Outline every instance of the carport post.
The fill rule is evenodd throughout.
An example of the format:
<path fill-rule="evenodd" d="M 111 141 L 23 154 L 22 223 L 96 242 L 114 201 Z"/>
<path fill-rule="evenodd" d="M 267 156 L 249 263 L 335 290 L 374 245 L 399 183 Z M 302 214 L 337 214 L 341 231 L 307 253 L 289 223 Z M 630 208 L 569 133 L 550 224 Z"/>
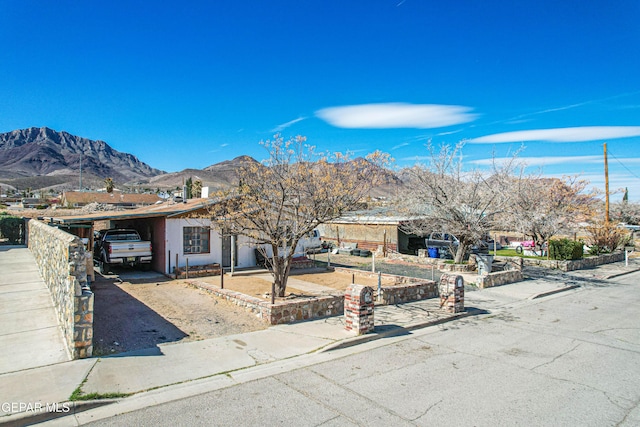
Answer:
<path fill-rule="evenodd" d="M 233 277 L 235 261 L 235 256 L 236 256 L 235 252 L 236 242 L 236 236 L 232 234 L 231 239 L 231 268 L 230 273 L 231 277 Z"/>
<path fill-rule="evenodd" d="M 223 289 L 224 289 L 224 269 L 221 265 L 221 273 L 220 288 Z"/>
<path fill-rule="evenodd" d="M 378 289 L 377 298 L 378 302 L 381 302 L 382 300 L 381 281 L 381 272 L 378 272 Z"/>

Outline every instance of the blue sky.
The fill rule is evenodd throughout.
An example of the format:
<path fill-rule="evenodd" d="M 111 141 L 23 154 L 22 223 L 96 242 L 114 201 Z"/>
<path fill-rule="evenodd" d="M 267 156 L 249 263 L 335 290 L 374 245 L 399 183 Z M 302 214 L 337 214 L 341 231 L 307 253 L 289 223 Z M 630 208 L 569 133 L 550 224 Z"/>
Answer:
<path fill-rule="evenodd" d="M 592 1 L 437 1 L 433 0 L 291 1 L 58 1 L 0 0 L 0 133 L 33 126 L 46 126 L 84 137 L 104 140 L 117 150 L 131 153 L 152 166 L 168 171 L 203 167 L 244 154 L 260 159 L 266 154 L 258 143 L 280 132 L 285 136 L 305 135 L 320 151 L 351 151 L 356 157 L 378 149 L 391 153 L 398 167 L 412 164 L 426 154 L 425 142 L 454 144 L 465 139 L 464 156 L 468 165 L 482 167 L 492 155 L 503 157 L 525 145 L 521 158 L 548 175 L 578 174 L 603 189 L 603 142 L 607 142 L 611 190 L 628 186 L 631 200 L 640 201 L 640 75 L 640 3 L 636 0 Z"/>

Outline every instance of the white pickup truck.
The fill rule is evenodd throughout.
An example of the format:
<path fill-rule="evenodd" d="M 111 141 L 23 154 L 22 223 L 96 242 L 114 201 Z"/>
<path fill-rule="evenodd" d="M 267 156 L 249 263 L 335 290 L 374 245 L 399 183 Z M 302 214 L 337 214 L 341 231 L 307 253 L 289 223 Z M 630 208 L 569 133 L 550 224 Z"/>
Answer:
<path fill-rule="evenodd" d="M 93 256 L 100 263 L 101 273 L 108 273 L 113 265 L 122 265 L 141 266 L 149 269 L 152 258 L 152 246 L 151 242 L 142 240 L 139 234 L 136 230 L 128 229 L 110 229 L 95 232 Z"/>

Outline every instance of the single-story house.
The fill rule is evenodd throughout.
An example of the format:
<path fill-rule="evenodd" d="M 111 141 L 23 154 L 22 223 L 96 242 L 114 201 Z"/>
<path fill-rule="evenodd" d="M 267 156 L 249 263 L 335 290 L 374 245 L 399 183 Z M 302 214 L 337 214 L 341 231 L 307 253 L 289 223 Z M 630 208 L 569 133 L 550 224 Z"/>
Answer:
<path fill-rule="evenodd" d="M 43 206 L 45 207 L 49 205 L 46 199 L 44 199 L 32 197 L 33 198 L 23 198 L 21 201 L 21 206 L 24 208 L 37 208 Z"/>
<path fill-rule="evenodd" d="M 131 228 L 137 230 L 143 239 L 151 241 L 153 249 L 152 270 L 167 274 L 173 274 L 175 267 L 184 268 L 188 261 L 189 266 L 199 266 L 217 263 L 227 268 L 231 267 L 232 257 L 235 267 L 242 268 L 256 266 L 256 259 L 254 251 L 255 246 L 246 237 L 223 235 L 213 226 L 212 220 L 208 218 L 208 207 L 215 203 L 212 199 L 190 199 L 185 202 L 168 201 L 136 209 L 120 211 L 106 211 L 67 217 L 44 217 L 44 221 L 86 239 L 88 248 L 93 248 L 93 232 L 95 224 L 102 224 L 101 228 Z"/>
<path fill-rule="evenodd" d="M 338 245 L 357 245 L 357 247 L 374 251 L 379 248 L 409 254 L 416 254 L 419 247 L 424 238 L 410 232 L 410 222 L 417 221 L 415 217 L 396 215 L 386 209 L 375 209 L 371 210 L 353 212 L 318 227 L 322 240 L 332 242 Z"/>
<path fill-rule="evenodd" d="M 60 202 L 62 206 L 70 208 L 77 208 L 85 206 L 92 203 L 104 204 L 122 208 L 133 208 L 151 205 L 163 201 L 157 194 L 142 194 L 114 192 L 110 193 L 106 192 L 94 192 L 72 191 L 63 192 Z"/>

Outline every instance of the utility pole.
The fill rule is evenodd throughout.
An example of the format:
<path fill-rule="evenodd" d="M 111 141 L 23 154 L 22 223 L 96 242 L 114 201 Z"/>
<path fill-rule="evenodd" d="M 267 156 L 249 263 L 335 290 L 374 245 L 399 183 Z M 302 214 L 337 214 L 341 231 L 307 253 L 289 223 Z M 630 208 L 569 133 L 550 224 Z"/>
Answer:
<path fill-rule="evenodd" d="M 604 143 L 604 153 L 605 187 L 605 223 L 608 224 L 610 219 L 609 214 L 609 185 L 608 170 L 607 149 L 607 145 L 608 144 Z"/>
<path fill-rule="evenodd" d="M 81 149 L 80 156 L 80 166 L 79 183 L 79 190 L 82 191 L 82 151 Z"/>

